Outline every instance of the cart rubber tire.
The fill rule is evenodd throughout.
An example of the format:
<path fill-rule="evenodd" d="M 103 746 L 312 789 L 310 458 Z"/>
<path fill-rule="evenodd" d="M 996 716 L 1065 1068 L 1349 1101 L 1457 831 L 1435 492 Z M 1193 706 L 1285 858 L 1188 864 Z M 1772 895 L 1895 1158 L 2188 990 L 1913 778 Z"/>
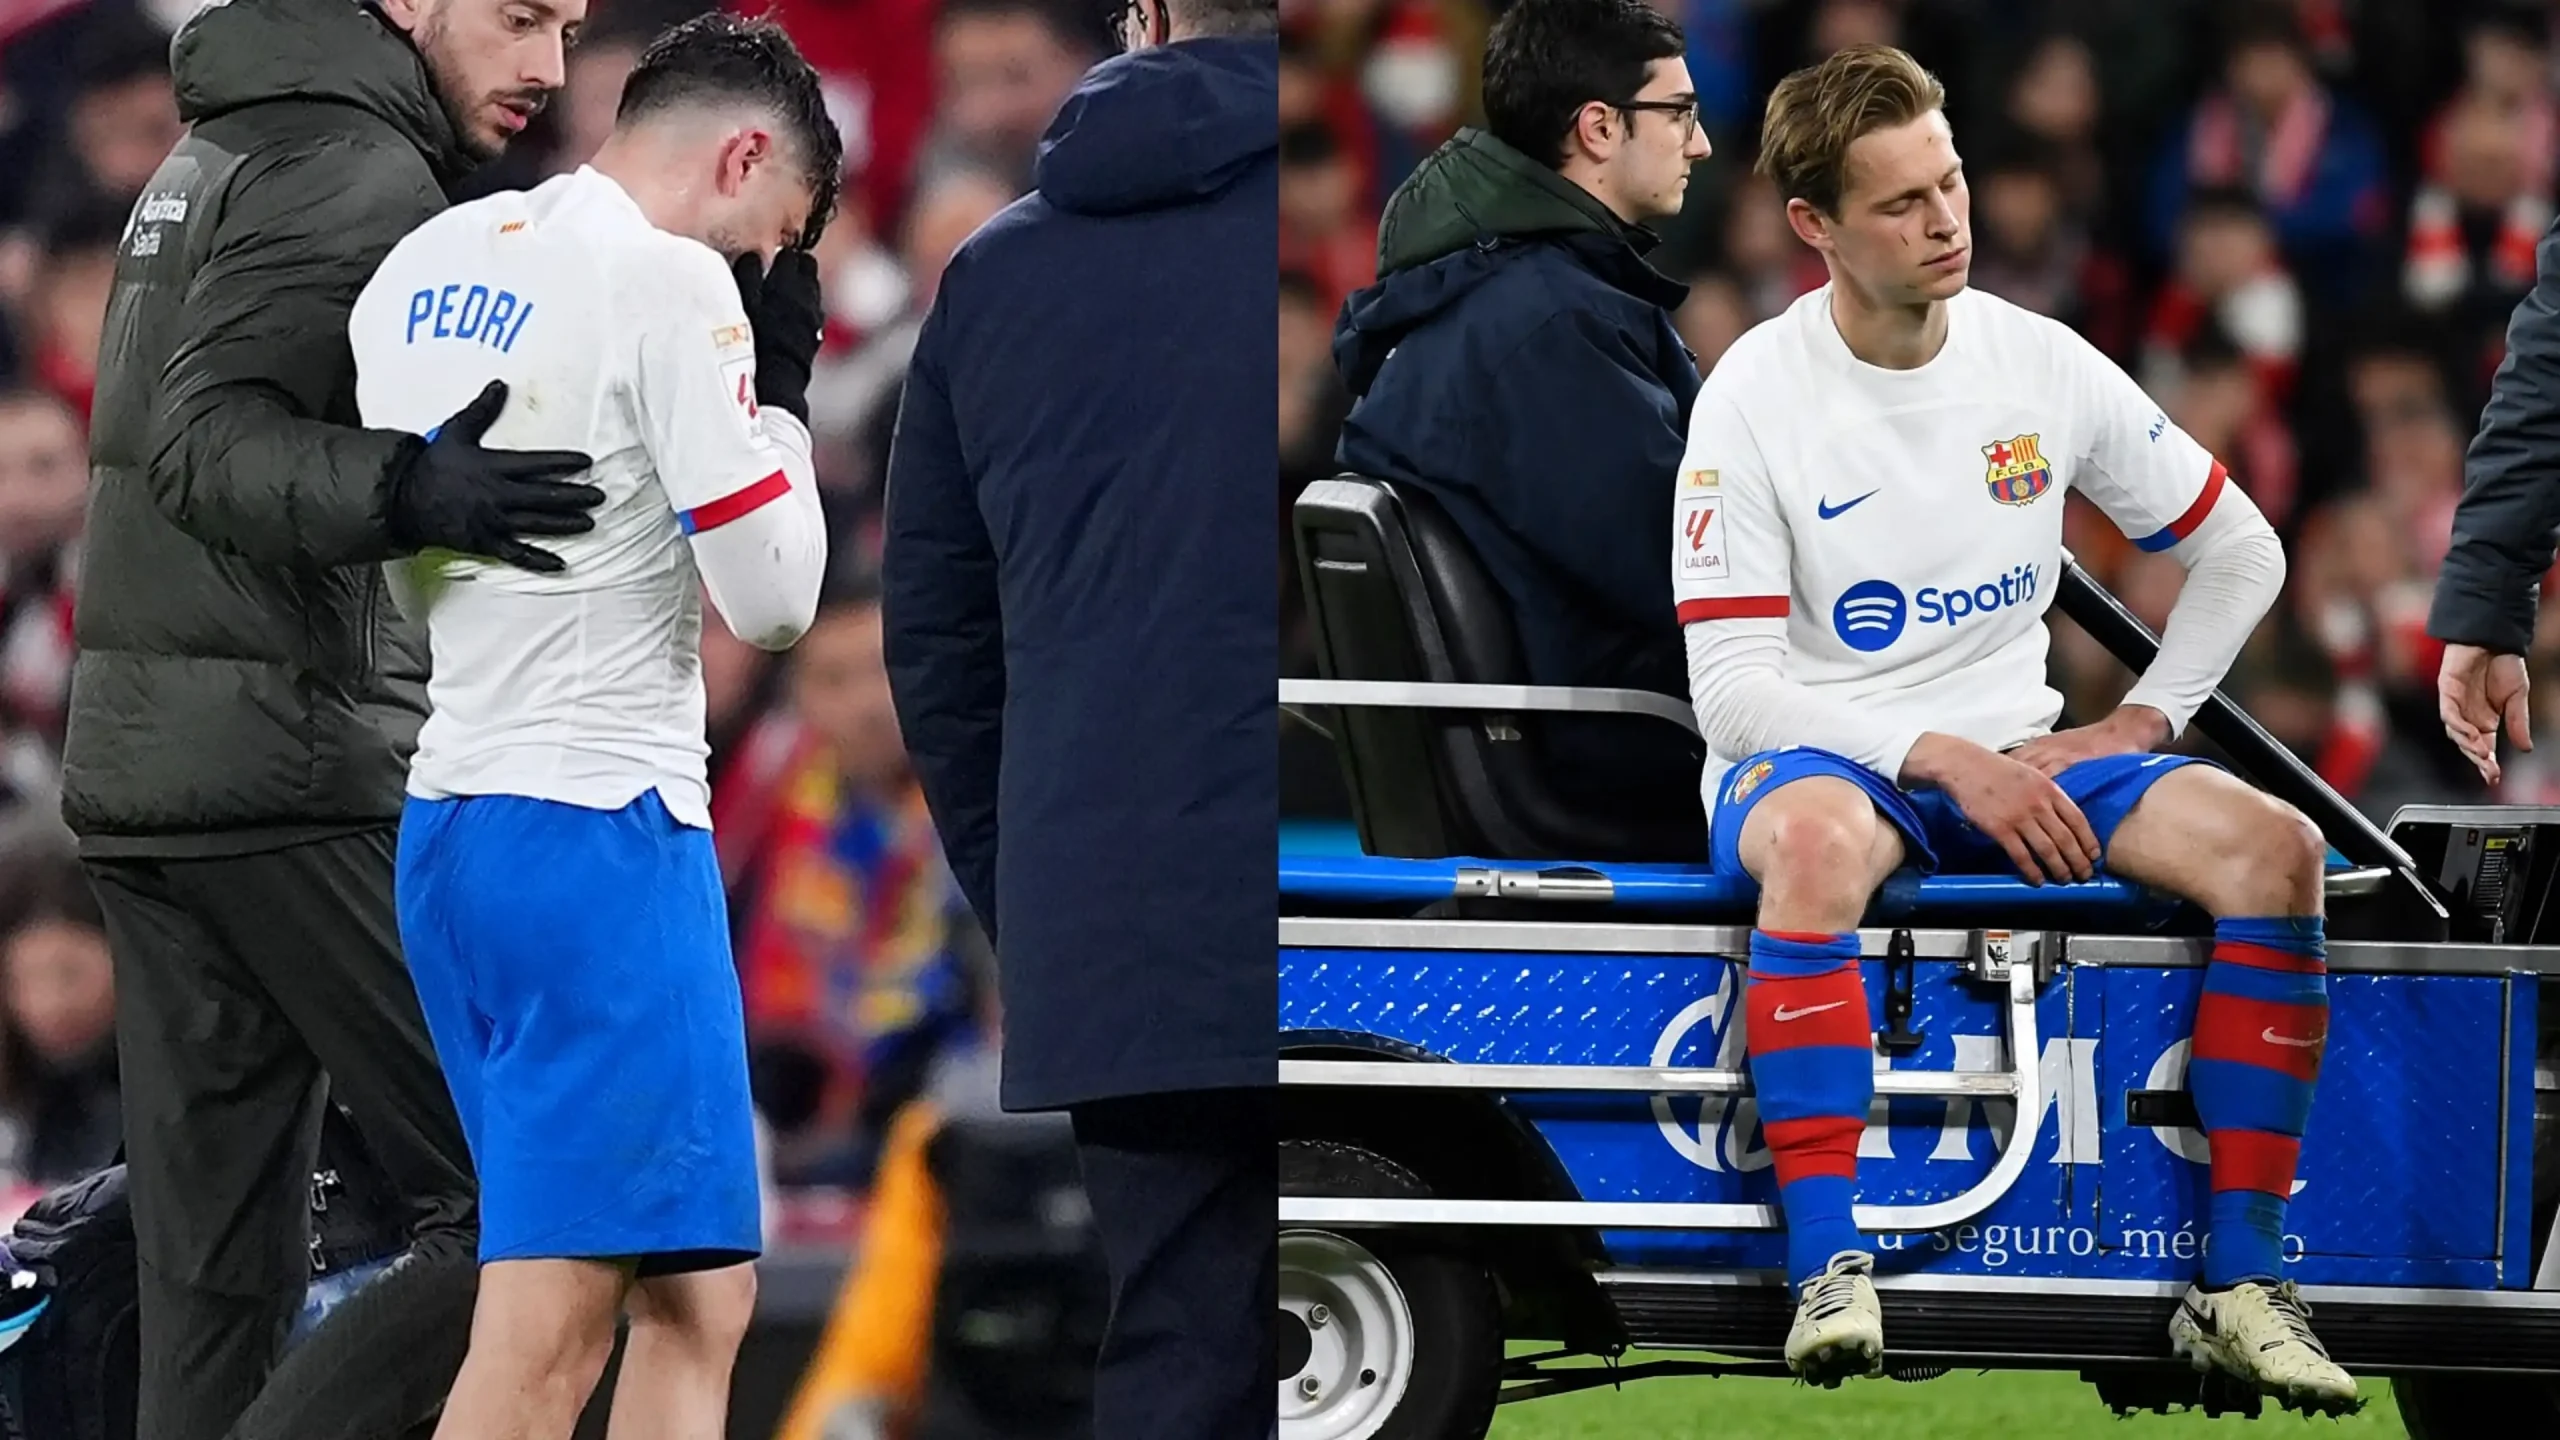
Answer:
<path fill-rule="evenodd" d="M 2487 1440 L 2492 1437 L 2560 1436 L 2560 1380 L 2537 1376 L 2430 1373 L 2395 1378 L 2392 1383 L 2394 1397 L 2411 1440 Z"/>
<path fill-rule="evenodd" d="M 1364 1229 L 1329 1231 L 1322 1225 L 1288 1224 L 1285 1231 L 1334 1233 L 1367 1249 L 1392 1276 L 1411 1312 L 1415 1349 L 1411 1380 L 1376 1440 L 1483 1440 L 1490 1428 L 1503 1378 L 1504 1345 L 1500 1296 L 1489 1268 L 1463 1251 L 1410 1230 Z M 1410 1171 L 1371 1150 L 1331 1141 L 1284 1140 L 1278 1153 L 1283 1194 L 1325 1197 L 1428 1198 L 1432 1190 Z M 1287 1426 L 1278 1440 L 1291 1440 Z"/>

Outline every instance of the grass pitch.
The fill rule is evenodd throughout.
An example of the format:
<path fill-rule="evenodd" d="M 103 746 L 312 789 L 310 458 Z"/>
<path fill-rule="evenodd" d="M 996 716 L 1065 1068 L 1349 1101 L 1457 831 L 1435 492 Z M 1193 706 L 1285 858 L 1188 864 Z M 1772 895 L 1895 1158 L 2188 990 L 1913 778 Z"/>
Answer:
<path fill-rule="evenodd" d="M 1918 1384 L 1866 1379 L 1823 1392 L 1780 1380 L 1671 1378 L 1636 1381 L 1617 1391 L 1603 1389 L 1503 1406 L 1489 1440 L 2101 1440 L 2196 1440 L 2213 1436 L 2235 1440 L 2406 1440 L 2385 1381 L 2363 1379 L 2369 1402 L 2361 1414 L 2343 1421 L 2297 1417 L 2268 1404 L 2259 1418 L 2139 1414 L 2119 1421 L 2078 1376 L 2067 1372 L 1958 1372 Z M 1627 1360 L 1684 1357 L 1636 1354 Z"/>

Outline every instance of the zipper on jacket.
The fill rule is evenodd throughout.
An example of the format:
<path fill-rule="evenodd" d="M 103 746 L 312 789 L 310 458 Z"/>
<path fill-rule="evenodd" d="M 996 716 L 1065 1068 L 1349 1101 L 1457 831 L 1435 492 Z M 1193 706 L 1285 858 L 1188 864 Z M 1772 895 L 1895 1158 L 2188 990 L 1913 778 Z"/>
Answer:
<path fill-rule="evenodd" d="M 361 643 L 362 677 L 369 680 L 379 675 L 379 600 L 387 586 L 387 580 L 379 564 L 370 566 L 361 611 L 362 638 Z"/>

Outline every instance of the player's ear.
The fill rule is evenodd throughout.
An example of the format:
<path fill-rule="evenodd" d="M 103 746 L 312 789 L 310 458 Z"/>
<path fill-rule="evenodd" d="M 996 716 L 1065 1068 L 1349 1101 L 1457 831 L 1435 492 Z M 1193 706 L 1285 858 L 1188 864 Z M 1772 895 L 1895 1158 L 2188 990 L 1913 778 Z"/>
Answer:
<path fill-rule="evenodd" d="M 1818 250 L 1827 250 L 1830 240 L 1830 219 L 1804 198 L 1790 198 L 1786 203 L 1785 214 L 1791 229 L 1806 244 Z"/>
<path fill-rule="evenodd" d="M 717 183 L 720 193 L 734 196 L 741 190 L 752 172 L 772 156 L 773 140 L 770 132 L 754 127 L 747 127 L 735 132 L 724 142 L 718 160 Z"/>

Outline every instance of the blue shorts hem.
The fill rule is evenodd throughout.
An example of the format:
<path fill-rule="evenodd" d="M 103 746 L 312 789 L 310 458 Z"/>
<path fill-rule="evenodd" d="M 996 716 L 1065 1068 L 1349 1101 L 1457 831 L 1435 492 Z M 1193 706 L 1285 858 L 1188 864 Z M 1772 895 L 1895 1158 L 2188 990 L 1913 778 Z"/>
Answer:
<path fill-rule="evenodd" d="M 1922 874 L 2003 874 L 2013 868 L 2007 854 L 1972 826 L 1949 797 L 1937 790 L 1907 791 L 1866 765 L 1833 752 L 1811 747 L 1791 747 L 1757 753 L 1732 767 L 1719 786 L 1710 824 L 1711 866 L 1717 874 L 1745 874 L 1739 854 L 1739 834 L 1753 804 L 1790 781 L 1817 775 L 1840 777 L 1860 787 L 1905 840 L 1907 865 Z M 2055 776 L 2056 783 L 2082 812 L 2100 845 L 2102 857 L 2126 816 L 2159 778 L 2187 765 L 2216 763 L 2199 756 L 2140 752 L 2081 761 Z"/>

